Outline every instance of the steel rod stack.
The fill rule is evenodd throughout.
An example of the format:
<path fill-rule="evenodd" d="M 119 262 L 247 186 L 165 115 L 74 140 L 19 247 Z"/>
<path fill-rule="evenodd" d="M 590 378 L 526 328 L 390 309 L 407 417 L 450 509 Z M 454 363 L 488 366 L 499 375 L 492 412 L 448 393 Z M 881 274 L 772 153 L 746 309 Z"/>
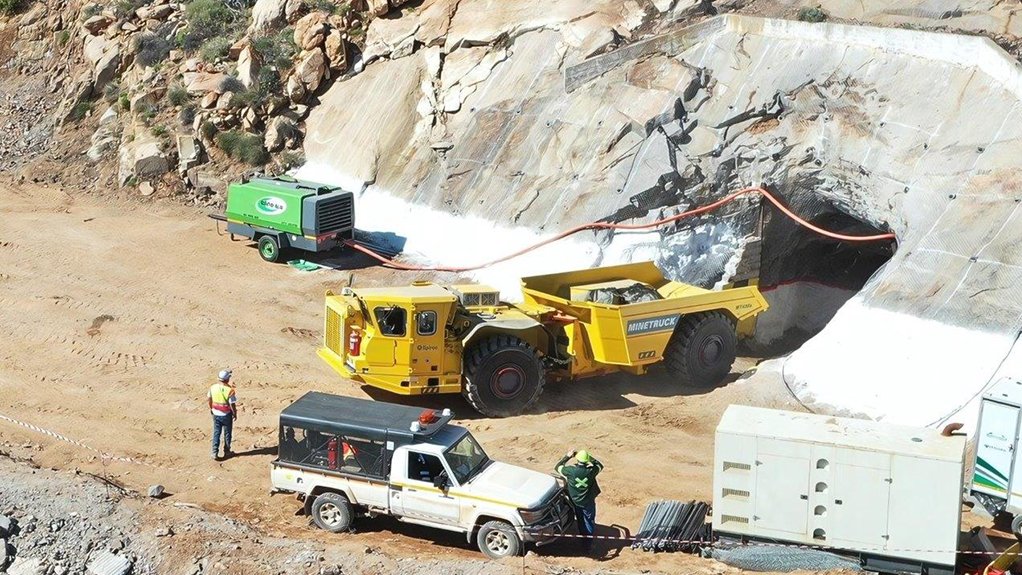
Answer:
<path fill-rule="evenodd" d="M 706 538 L 706 518 L 710 506 L 704 502 L 654 501 L 647 506 L 635 540 L 630 547 L 646 551 L 685 552 L 693 552 L 697 550 L 698 544 Z"/>

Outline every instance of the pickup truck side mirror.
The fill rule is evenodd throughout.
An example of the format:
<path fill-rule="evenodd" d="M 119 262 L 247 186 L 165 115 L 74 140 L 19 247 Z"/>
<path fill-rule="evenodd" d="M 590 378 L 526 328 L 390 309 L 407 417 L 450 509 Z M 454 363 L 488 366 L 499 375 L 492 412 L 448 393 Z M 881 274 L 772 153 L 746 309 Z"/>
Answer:
<path fill-rule="evenodd" d="M 449 480 L 446 471 L 444 471 L 434 477 L 433 482 L 434 487 L 443 491 L 446 491 L 449 486 Z"/>

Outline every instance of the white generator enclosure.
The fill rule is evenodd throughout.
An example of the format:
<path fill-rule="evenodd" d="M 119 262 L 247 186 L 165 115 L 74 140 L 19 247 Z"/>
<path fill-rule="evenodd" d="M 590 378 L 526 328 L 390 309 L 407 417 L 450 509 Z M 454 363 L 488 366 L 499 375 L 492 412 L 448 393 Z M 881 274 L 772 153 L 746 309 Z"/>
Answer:
<path fill-rule="evenodd" d="M 1017 518 L 1012 525 L 1013 530 L 1019 531 L 1019 517 L 1022 512 L 1022 489 L 1015 484 L 1022 481 L 1022 458 L 1017 457 L 1022 401 L 1022 382 L 1004 379 L 998 382 L 983 396 L 976 434 L 976 449 L 970 491 L 971 499 L 981 504 L 990 515 L 995 515 L 1006 510 Z"/>
<path fill-rule="evenodd" d="M 820 546 L 860 555 L 867 570 L 886 572 L 954 573 L 961 515 L 965 438 L 961 436 L 944 437 L 937 430 L 897 426 L 860 420 L 732 405 L 726 410 L 715 432 L 713 527 L 718 535 Z"/>

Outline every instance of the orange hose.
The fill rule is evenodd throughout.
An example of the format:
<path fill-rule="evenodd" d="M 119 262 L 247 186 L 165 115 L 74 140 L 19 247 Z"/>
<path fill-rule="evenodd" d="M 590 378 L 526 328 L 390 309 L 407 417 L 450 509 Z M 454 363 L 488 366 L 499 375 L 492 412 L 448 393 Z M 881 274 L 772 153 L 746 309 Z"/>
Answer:
<path fill-rule="evenodd" d="M 385 257 L 352 240 L 344 241 L 346 245 L 375 259 L 391 268 L 408 271 L 464 272 L 486 268 L 514 258 L 584 230 L 612 229 L 617 230 L 637 230 L 654 228 L 686 218 L 712 211 L 742 196 L 750 194 L 758 194 L 764 197 L 786 216 L 802 226 L 820 235 L 841 241 L 854 242 L 867 242 L 897 239 L 893 233 L 880 234 L 865 236 L 853 236 L 836 233 L 820 228 L 805 220 L 790 210 L 768 191 L 759 187 L 749 187 L 737 191 L 713 203 L 649 223 L 639 224 L 619 224 L 607 222 L 593 222 L 576 226 L 544 240 L 505 256 L 479 265 L 462 267 L 436 266 L 416 266 L 400 263 Z"/>

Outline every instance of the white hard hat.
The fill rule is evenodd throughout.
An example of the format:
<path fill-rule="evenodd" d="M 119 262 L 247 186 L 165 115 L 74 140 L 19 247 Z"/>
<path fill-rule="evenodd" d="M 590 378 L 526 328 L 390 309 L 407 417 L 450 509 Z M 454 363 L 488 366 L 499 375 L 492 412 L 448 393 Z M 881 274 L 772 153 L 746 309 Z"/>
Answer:
<path fill-rule="evenodd" d="M 218 375 L 218 379 L 223 382 L 229 381 L 232 375 L 232 371 L 229 369 L 225 369 L 220 371 Z"/>

